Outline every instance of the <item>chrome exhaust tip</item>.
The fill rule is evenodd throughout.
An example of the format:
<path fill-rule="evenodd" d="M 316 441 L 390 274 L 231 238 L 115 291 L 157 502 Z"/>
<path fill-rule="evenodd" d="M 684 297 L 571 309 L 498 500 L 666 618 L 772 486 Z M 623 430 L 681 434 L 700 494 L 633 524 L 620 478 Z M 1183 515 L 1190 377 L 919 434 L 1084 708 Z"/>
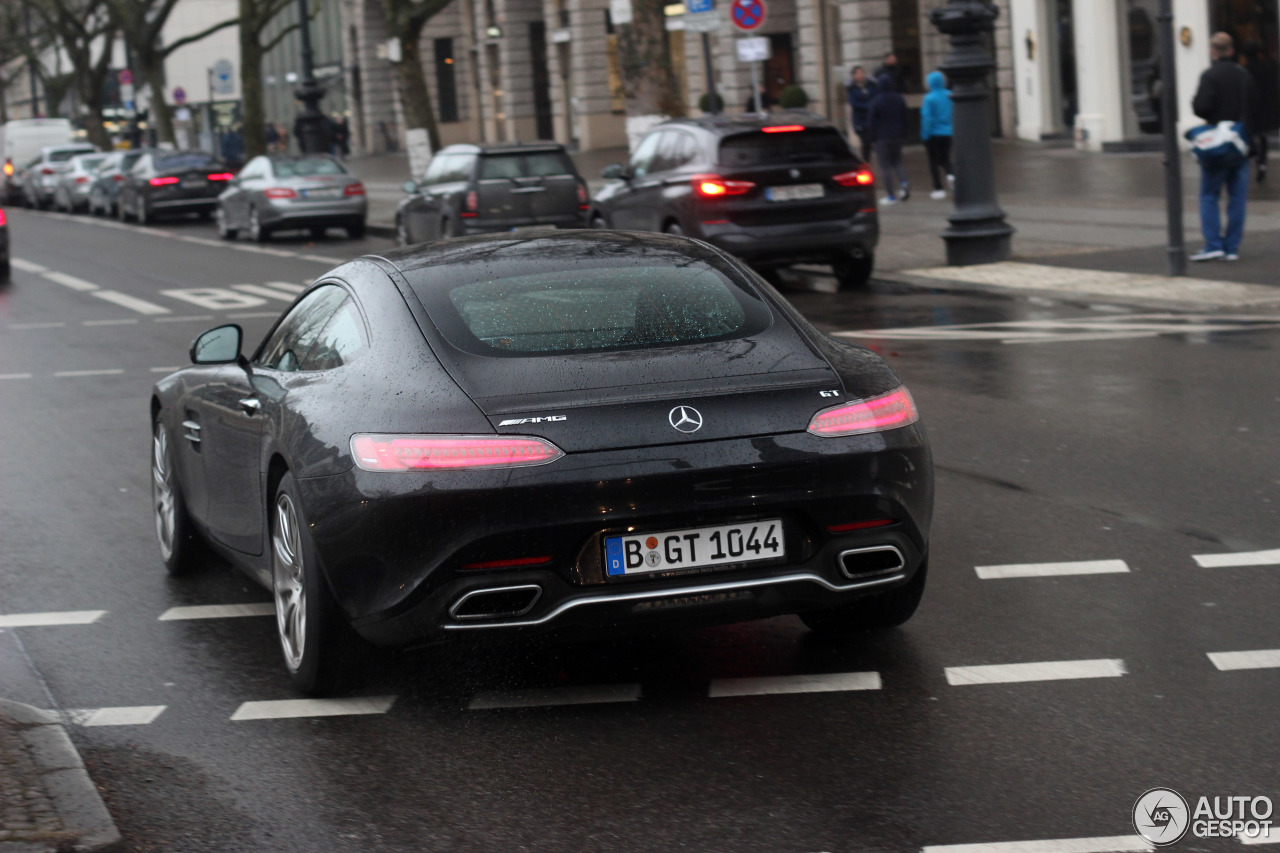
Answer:
<path fill-rule="evenodd" d="M 906 567 L 905 557 L 897 547 L 892 545 L 878 545 L 842 551 L 837 557 L 837 563 L 843 575 L 851 579 L 861 579 L 903 572 Z"/>
<path fill-rule="evenodd" d="M 454 619 L 460 621 L 469 621 L 518 617 L 530 612 L 542 594 L 541 586 L 534 584 L 471 590 L 460 597 L 449 609 L 449 615 Z"/>

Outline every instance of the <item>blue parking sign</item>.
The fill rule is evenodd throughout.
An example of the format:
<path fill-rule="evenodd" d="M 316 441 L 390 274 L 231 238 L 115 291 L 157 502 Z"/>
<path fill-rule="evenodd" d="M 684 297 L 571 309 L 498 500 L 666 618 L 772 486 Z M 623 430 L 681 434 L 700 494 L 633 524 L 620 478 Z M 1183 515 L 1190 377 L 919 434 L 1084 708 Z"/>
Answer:
<path fill-rule="evenodd" d="M 686 13 L 691 14 L 700 14 L 709 13 L 714 11 L 714 0 L 686 0 Z"/>

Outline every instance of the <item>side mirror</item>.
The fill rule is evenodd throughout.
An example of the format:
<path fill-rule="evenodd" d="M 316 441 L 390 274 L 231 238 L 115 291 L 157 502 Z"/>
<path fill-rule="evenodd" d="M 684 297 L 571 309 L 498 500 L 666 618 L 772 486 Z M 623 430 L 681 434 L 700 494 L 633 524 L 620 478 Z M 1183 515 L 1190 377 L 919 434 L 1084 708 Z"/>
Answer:
<path fill-rule="evenodd" d="M 624 167 L 621 164 L 615 163 L 607 166 L 602 170 L 601 175 L 604 179 L 612 180 L 625 179 Z"/>
<path fill-rule="evenodd" d="M 412 180 L 407 180 L 402 184 L 402 188 L 405 193 L 411 195 L 418 194 L 419 188 L 416 182 Z"/>
<path fill-rule="evenodd" d="M 237 324 L 228 324 L 207 331 L 196 338 L 192 344 L 189 353 L 192 364 L 219 364 L 236 363 L 239 359 L 243 333 L 242 328 Z"/>

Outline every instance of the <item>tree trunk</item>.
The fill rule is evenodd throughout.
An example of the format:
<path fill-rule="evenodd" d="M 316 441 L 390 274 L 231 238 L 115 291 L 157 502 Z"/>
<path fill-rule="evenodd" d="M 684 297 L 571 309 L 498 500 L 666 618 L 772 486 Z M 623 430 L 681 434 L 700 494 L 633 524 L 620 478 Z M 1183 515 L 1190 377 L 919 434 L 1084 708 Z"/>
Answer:
<path fill-rule="evenodd" d="M 145 69 L 145 77 L 151 93 L 151 102 L 149 106 L 149 122 L 157 131 L 158 142 L 167 142 L 176 146 L 174 129 L 165 98 L 166 78 L 163 57 L 153 56 L 143 61 Z"/>
<path fill-rule="evenodd" d="M 402 60 L 398 65 L 403 104 L 407 121 L 410 127 L 423 128 L 427 130 L 433 153 L 440 148 L 439 132 L 423 67 L 420 48 L 420 33 L 422 25 L 409 24 L 398 34 L 401 42 Z"/>
<path fill-rule="evenodd" d="M 620 67 L 628 117 L 639 117 L 656 115 L 671 116 L 683 116 L 685 111 L 675 78 L 665 36 L 664 0 L 632 0 L 633 21 L 619 28 L 618 44 Z"/>
<path fill-rule="evenodd" d="M 255 14 L 254 0 L 240 0 L 241 24 L 239 28 L 242 97 L 243 101 L 243 137 L 246 160 L 266 153 L 265 130 L 265 114 L 262 77 L 262 51 Z"/>

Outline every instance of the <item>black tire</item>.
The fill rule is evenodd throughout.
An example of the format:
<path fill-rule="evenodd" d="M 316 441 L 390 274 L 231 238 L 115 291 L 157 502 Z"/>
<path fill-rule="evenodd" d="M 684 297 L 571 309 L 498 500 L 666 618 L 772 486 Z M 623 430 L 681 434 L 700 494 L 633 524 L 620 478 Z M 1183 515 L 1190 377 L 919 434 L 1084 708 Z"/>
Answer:
<path fill-rule="evenodd" d="M 10 261 L 6 260 L 0 262 L 0 284 L 6 284 L 10 282 L 11 278 Z"/>
<path fill-rule="evenodd" d="M 409 241 L 408 226 L 403 216 L 396 217 L 396 245 L 400 247 L 404 247 L 409 245 Z"/>
<path fill-rule="evenodd" d="M 345 230 L 349 238 L 354 240 L 363 239 L 366 233 L 366 223 L 362 221 L 360 222 L 351 224 L 346 226 Z"/>
<path fill-rule="evenodd" d="M 151 220 L 151 216 L 144 197 L 139 195 L 135 199 L 135 206 L 134 217 L 139 225 L 144 226 L 148 224 Z"/>
<path fill-rule="evenodd" d="M 603 216 L 597 213 L 592 216 L 589 227 L 593 229 L 608 229 L 610 226 Z"/>
<path fill-rule="evenodd" d="M 269 509 L 273 589 L 278 637 L 287 669 L 296 688 L 306 694 L 321 696 L 347 692 L 356 685 L 364 644 L 347 623 L 331 593 L 319 565 L 315 548 L 309 532 L 296 482 L 290 473 L 286 473 L 276 488 Z"/>
<path fill-rule="evenodd" d="M 920 603 L 926 583 L 928 562 L 926 557 L 908 583 L 889 591 L 861 598 L 847 605 L 830 610 L 801 613 L 801 620 L 813 631 L 830 639 L 841 640 L 869 632 L 886 630 L 900 626 L 911 618 Z"/>
<path fill-rule="evenodd" d="M 840 290 L 844 291 L 864 288 L 867 284 L 874 268 L 874 253 L 866 252 L 859 255 L 855 255 L 851 253 L 838 255 L 832 261 L 832 268 Z"/>
<path fill-rule="evenodd" d="M 208 553 L 206 545 L 189 517 L 173 461 L 174 457 L 167 430 L 159 419 L 153 421 L 152 461 L 152 509 L 162 561 L 171 576 L 182 576 L 194 573 L 205 565 Z"/>
<path fill-rule="evenodd" d="M 214 219 L 218 235 L 221 239 L 230 241 L 235 240 L 238 235 L 238 230 L 229 226 L 227 216 L 225 211 L 220 204 L 215 210 Z"/>
<path fill-rule="evenodd" d="M 125 205 L 123 197 L 118 197 L 117 201 L 116 210 L 117 217 L 120 222 L 128 222 L 130 219 L 127 206 Z"/>
<path fill-rule="evenodd" d="M 270 230 L 261 223 L 256 207 L 251 207 L 249 212 L 248 225 L 248 234 L 251 240 L 258 243 L 264 243 L 269 241 L 270 237 Z"/>
<path fill-rule="evenodd" d="M 322 240 L 325 236 L 327 229 L 322 226 L 317 226 L 309 228 L 309 234 L 310 238 L 313 242 Z"/>

